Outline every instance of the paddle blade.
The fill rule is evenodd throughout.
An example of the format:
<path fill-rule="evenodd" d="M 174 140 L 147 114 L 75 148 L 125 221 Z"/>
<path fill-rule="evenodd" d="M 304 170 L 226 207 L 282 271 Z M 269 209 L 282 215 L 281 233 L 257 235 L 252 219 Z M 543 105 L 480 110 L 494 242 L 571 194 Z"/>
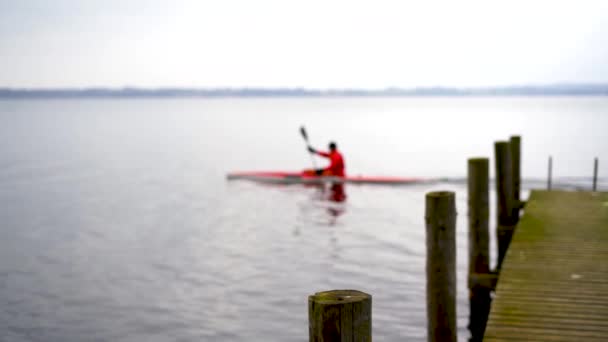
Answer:
<path fill-rule="evenodd" d="M 305 140 L 308 141 L 308 138 L 306 130 L 304 126 L 301 126 L 300 129 L 300 133 Z"/>

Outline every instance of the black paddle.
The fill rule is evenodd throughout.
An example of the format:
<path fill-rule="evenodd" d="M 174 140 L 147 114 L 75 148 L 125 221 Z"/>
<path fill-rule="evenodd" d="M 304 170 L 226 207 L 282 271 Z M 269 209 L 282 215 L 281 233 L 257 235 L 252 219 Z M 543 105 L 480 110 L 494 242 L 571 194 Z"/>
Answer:
<path fill-rule="evenodd" d="M 302 136 L 306 143 L 308 149 L 309 146 L 310 148 L 310 142 L 309 144 L 308 136 L 306 130 L 304 126 L 301 126 L 300 128 L 300 132 Z M 309 151 L 314 169 L 315 170 L 317 169 L 314 157 L 312 152 Z"/>

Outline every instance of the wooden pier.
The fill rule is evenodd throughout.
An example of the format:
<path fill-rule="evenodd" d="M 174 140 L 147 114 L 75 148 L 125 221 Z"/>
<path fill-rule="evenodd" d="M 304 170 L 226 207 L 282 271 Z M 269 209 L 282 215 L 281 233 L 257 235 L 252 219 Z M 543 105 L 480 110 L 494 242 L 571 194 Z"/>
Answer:
<path fill-rule="evenodd" d="M 608 341 L 608 192 L 532 191 L 525 207 L 524 213 L 515 230 L 502 265 L 483 341 Z"/>
<path fill-rule="evenodd" d="M 596 192 L 598 163 L 596 158 L 594 164 L 593 188 L 591 192 L 551 191 L 552 158 L 549 159 L 548 191 L 533 190 L 527 201 L 521 201 L 521 136 L 512 136 L 509 141 L 495 141 L 495 159 L 497 264 L 496 269 L 490 270 L 489 231 L 490 196 L 489 189 L 489 159 L 484 156 L 468 159 L 468 256 L 469 322 L 470 342 L 495 341 L 608 341 L 608 192 Z M 425 214 L 426 238 L 427 342 L 456 341 L 456 229 L 455 193 L 447 191 L 427 192 Z M 339 301 L 325 302 L 325 295 L 318 294 L 309 298 L 309 341 L 371 341 L 371 311 L 371 296 L 365 294 L 369 299 L 369 309 L 359 310 L 343 309 Z M 361 318 L 347 318 L 347 322 L 364 322 L 362 330 L 352 329 L 350 323 L 344 325 L 338 312 L 366 312 Z"/>

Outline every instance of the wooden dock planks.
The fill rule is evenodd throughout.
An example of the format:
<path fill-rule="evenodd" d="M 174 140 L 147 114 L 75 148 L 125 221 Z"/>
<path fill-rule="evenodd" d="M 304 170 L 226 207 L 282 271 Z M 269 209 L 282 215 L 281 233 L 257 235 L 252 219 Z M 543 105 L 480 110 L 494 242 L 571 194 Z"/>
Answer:
<path fill-rule="evenodd" d="M 552 191 L 533 191 L 508 249 L 500 274 L 485 334 L 484 341 L 608 341 L 608 193 Z"/>

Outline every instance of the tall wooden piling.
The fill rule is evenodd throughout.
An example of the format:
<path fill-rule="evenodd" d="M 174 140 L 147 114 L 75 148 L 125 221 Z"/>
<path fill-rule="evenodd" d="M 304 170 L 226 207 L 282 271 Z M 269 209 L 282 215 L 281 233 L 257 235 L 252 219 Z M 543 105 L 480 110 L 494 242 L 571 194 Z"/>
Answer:
<path fill-rule="evenodd" d="M 519 215 L 519 210 L 521 206 L 521 145 L 521 136 L 511 136 L 509 142 L 511 153 L 512 174 L 513 180 L 513 190 L 514 206 L 514 210 L 517 210 Z"/>
<path fill-rule="evenodd" d="M 451 192 L 442 191 L 426 193 L 426 211 L 425 215 L 426 227 L 426 244 L 427 248 L 426 259 L 427 289 L 427 318 L 428 342 L 443 341 L 457 341 L 456 326 L 456 272 L 455 268 L 456 256 L 455 230 L 456 222 L 455 192 Z"/>
<path fill-rule="evenodd" d="M 547 186 L 547 190 L 549 190 L 549 192 L 552 188 L 552 156 L 549 156 L 548 163 L 548 171 Z"/>
<path fill-rule="evenodd" d="M 514 206 L 513 183 L 511 153 L 510 143 L 503 141 L 495 142 L 496 187 L 497 199 L 497 218 L 498 258 L 497 270 L 499 269 L 506 253 L 517 220 L 515 215 Z"/>
<path fill-rule="evenodd" d="M 355 290 L 333 290 L 331 291 L 319 292 L 308 297 L 309 333 L 309 341 L 314 342 L 343 341 L 368 342 L 372 342 L 372 323 L 371 319 L 372 297 L 368 294 Z"/>
<path fill-rule="evenodd" d="M 594 165 L 593 180 L 593 184 L 592 189 L 594 192 L 597 191 L 597 186 L 598 168 L 598 159 L 597 156 L 594 160 Z"/>
<path fill-rule="evenodd" d="M 471 341 L 482 341 L 486 323 L 490 308 L 490 294 L 491 288 L 483 285 L 478 279 L 488 278 L 490 271 L 489 260 L 489 158 L 473 158 L 468 160 L 468 215 L 469 221 L 468 242 L 469 265 L 468 270 L 468 282 L 470 306 L 469 329 L 471 333 Z"/>
<path fill-rule="evenodd" d="M 488 158 L 474 158 L 468 160 L 468 205 L 469 227 L 469 272 L 484 273 L 489 272 L 489 172 L 489 162 Z"/>

